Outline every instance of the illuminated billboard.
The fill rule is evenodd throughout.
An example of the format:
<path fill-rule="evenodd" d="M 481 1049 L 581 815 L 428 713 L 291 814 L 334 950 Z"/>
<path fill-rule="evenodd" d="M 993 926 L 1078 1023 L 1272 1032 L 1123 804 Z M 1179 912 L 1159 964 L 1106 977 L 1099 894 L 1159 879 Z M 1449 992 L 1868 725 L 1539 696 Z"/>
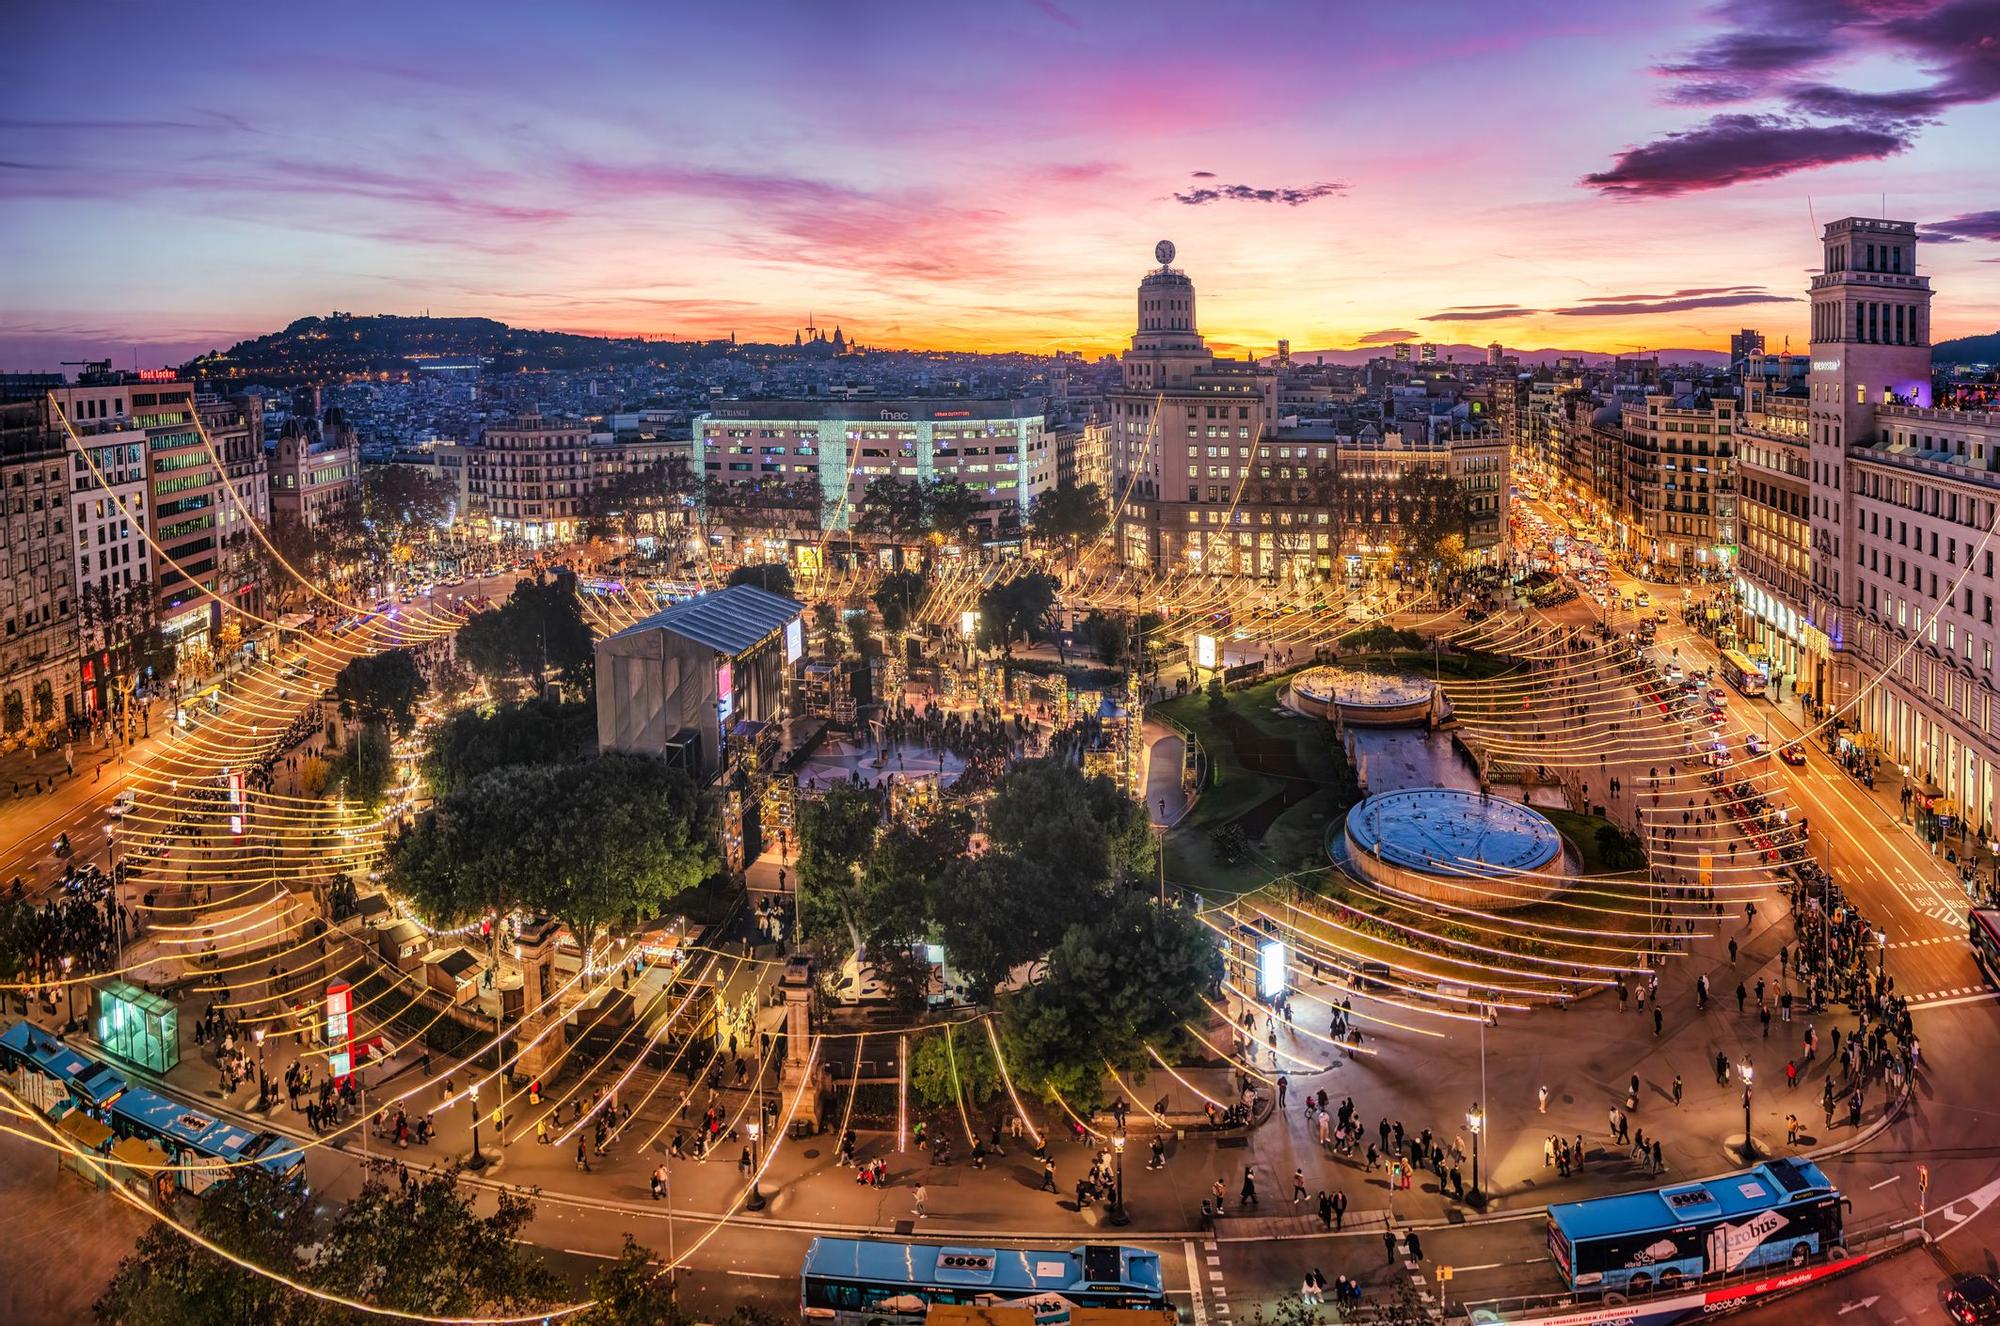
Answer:
<path fill-rule="evenodd" d="M 1203 634 L 1196 637 L 1196 660 L 1199 668 L 1212 670 L 1217 667 L 1217 645 L 1214 636 Z"/>
<path fill-rule="evenodd" d="M 796 662 L 804 655 L 803 618 L 795 618 L 785 626 L 785 655 L 787 664 Z"/>
<path fill-rule="evenodd" d="M 716 686 L 719 717 L 725 721 L 733 714 L 733 671 L 731 662 L 725 660 L 718 665 L 716 673 Z"/>
<path fill-rule="evenodd" d="M 1273 999 L 1283 994 L 1287 984 L 1287 946 L 1281 941 L 1273 939 L 1263 942 L 1259 952 L 1259 994 L 1266 999 Z"/>

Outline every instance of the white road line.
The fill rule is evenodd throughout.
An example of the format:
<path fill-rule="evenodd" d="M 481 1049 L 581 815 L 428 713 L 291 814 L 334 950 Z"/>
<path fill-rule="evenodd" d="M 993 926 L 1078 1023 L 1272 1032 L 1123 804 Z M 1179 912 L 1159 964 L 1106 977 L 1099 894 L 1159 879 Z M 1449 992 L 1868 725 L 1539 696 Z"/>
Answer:
<path fill-rule="evenodd" d="M 1901 1180 L 1902 1175 L 1898 1174 L 1874 1184 L 1870 1185 L 1869 1191 L 1876 1190 Z"/>
<path fill-rule="evenodd" d="M 1193 1326 L 1207 1326 L 1208 1319 L 1202 1291 L 1200 1271 L 1194 1242 L 1186 1242 L 1184 1247 L 1189 1290 L 1192 1302 L 1192 1316 Z"/>
<path fill-rule="evenodd" d="M 610 1260 L 618 1260 L 620 1255 L 569 1248 L 559 1249 L 568 1254 Z M 756 1274 L 748 1272 L 733 1272 L 737 1274 Z M 779 1278 L 774 1273 L 770 1278 Z"/>
<path fill-rule="evenodd" d="M 1919 1003 L 1912 1001 L 1912 1011 L 1923 1011 L 1991 1000 L 2000 996 L 2000 991 L 1987 990 L 1982 992 L 1970 994 L 1955 998 L 1941 998 Z"/>

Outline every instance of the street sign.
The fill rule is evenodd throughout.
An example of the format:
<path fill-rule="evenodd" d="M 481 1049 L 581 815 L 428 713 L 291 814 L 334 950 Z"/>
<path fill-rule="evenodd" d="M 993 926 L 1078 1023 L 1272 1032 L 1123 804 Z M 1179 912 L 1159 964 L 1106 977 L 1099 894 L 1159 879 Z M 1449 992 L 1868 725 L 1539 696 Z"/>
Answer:
<path fill-rule="evenodd" d="M 1436 1277 L 1439 1282 L 1448 1282 L 1453 1278 L 1454 1272 L 1454 1267 L 1441 1265 L 1436 1268 Z"/>

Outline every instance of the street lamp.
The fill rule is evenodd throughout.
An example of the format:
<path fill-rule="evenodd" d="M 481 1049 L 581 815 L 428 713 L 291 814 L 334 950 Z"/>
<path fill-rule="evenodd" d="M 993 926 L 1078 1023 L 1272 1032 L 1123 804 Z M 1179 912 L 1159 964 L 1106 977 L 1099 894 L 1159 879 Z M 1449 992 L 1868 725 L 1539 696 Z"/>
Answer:
<path fill-rule="evenodd" d="M 1123 1156 L 1127 1138 L 1121 1134 L 1112 1138 L 1114 1157 L 1114 1183 L 1112 1204 L 1108 1219 L 1111 1225 L 1121 1227 L 1129 1224 L 1129 1217 L 1125 1209 L 1123 1198 Z"/>
<path fill-rule="evenodd" d="M 486 1167 L 487 1161 L 480 1151 L 478 1126 L 479 1122 L 479 1085 L 475 1081 L 470 1088 L 470 1100 L 472 1116 L 471 1124 L 472 1130 L 472 1154 L 467 1163 L 467 1168 L 474 1171 L 479 1171 Z"/>
<path fill-rule="evenodd" d="M 64 955 L 61 964 L 64 977 L 65 994 L 67 1009 L 67 1016 L 64 1027 L 65 1032 L 73 1030 L 75 1025 L 74 997 L 74 985 L 68 980 L 74 961 L 73 955 Z"/>
<path fill-rule="evenodd" d="M 1480 1187 L 1480 1140 L 1486 1118 L 1476 1101 L 1466 1115 L 1466 1123 L 1472 1139 L 1472 1187 L 1468 1198 L 1469 1204 L 1476 1208 L 1483 1207 L 1485 1199 Z"/>
<path fill-rule="evenodd" d="M 764 1209 L 768 1201 L 762 1194 L 759 1182 L 758 1160 L 759 1142 L 761 1127 L 761 1122 L 751 1122 L 746 1125 L 746 1129 L 751 1151 L 751 1190 L 744 1203 L 746 1209 L 755 1211 Z"/>
<path fill-rule="evenodd" d="M 1743 1088 L 1743 1100 L 1745 1127 L 1745 1135 L 1743 1147 L 1743 1157 L 1746 1162 L 1754 1159 L 1756 1155 L 1756 1147 L 1752 1133 L 1753 1067 L 1747 1057 L 1737 1066 Z"/>

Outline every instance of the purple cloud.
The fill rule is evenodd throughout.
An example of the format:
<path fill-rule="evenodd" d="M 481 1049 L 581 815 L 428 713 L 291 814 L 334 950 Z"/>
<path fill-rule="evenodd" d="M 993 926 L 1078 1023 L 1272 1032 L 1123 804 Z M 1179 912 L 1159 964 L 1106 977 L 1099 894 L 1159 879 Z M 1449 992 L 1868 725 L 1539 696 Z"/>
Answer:
<path fill-rule="evenodd" d="M 1921 237 L 1930 242 L 1962 242 L 1968 240 L 2000 241 L 2000 211 L 1987 211 L 1967 214 L 1946 220 L 1932 223 L 1925 227 Z"/>
<path fill-rule="evenodd" d="M 1387 344 L 1416 339 L 1420 333 L 1407 329 L 1384 329 L 1368 333 L 1357 340 L 1357 345 L 1370 345 Z"/>
<path fill-rule="evenodd" d="M 1192 178 L 1203 179 L 1209 179 L 1216 178 L 1215 173 L 1211 171 L 1201 170 L 1190 173 Z"/>
<path fill-rule="evenodd" d="M 1174 200 L 1188 206 L 1200 206 L 1223 200 L 1281 204 L 1294 207 L 1346 192 L 1347 185 L 1339 183 L 1321 182 L 1302 187 L 1260 188 L 1244 185 L 1209 186 L 1173 193 Z"/>
<path fill-rule="evenodd" d="M 1593 303 L 1547 310 L 1562 316 L 1622 316 L 1652 313 L 1678 312 L 1703 308 L 1717 308 L 1776 302 L 1796 302 L 1795 297 L 1767 294 L 1737 294 L 1619 303 Z"/>
<path fill-rule="evenodd" d="M 1608 195 L 1624 197 L 1666 197 L 1776 178 L 1796 171 L 1860 160 L 1878 160 L 1900 153 L 1911 145 L 1911 138 L 1899 130 L 1859 125 L 1814 125 L 1774 115 L 1729 114 L 1711 117 L 1705 124 L 1620 153 L 1612 169 L 1584 176 L 1583 184 Z"/>
<path fill-rule="evenodd" d="M 1485 321 L 1519 317 L 1540 312 L 1537 308 L 1516 307 L 1468 308 L 1447 310 L 1424 317 L 1425 321 Z"/>

